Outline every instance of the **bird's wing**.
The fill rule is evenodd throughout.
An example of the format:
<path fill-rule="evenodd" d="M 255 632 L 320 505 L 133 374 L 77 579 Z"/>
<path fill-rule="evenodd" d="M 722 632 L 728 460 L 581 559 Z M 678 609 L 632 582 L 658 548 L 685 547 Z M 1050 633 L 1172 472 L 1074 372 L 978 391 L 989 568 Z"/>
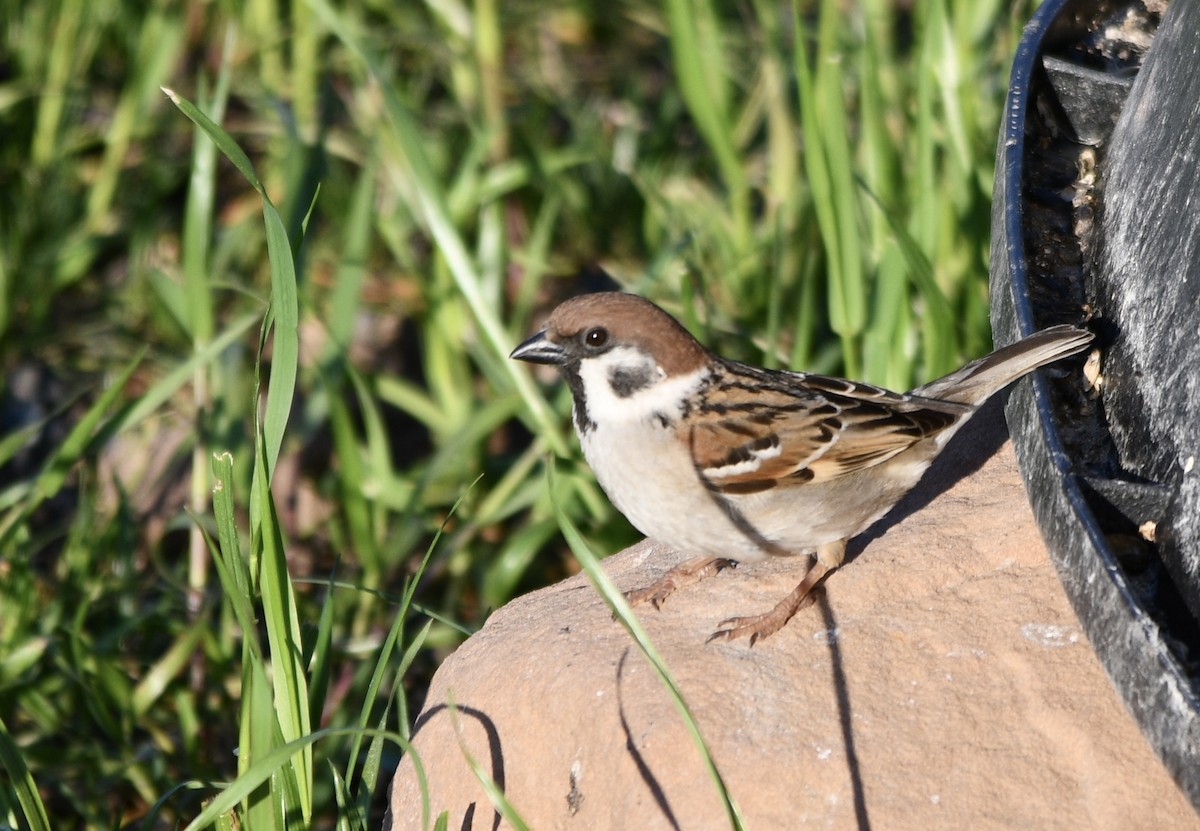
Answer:
<path fill-rule="evenodd" d="M 837 378 L 794 373 L 764 372 L 738 366 L 737 396 L 712 391 L 698 411 L 680 422 L 697 471 L 709 489 L 728 494 L 754 493 L 782 485 L 825 481 L 882 463 L 921 440 L 941 432 L 972 411 L 968 406 L 893 392 L 878 387 Z"/>

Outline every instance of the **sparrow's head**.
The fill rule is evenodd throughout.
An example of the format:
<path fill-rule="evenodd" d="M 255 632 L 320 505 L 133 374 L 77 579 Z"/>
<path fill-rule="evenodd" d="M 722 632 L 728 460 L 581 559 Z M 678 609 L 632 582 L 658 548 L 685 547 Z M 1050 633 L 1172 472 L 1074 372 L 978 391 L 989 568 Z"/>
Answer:
<path fill-rule="evenodd" d="M 707 352 L 691 334 L 671 316 L 653 303 L 635 295 L 618 292 L 602 292 L 584 295 L 565 301 L 553 311 L 544 328 L 513 350 L 509 358 L 562 367 L 615 354 L 617 358 L 603 362 L 616 365 L 639 356 L 650 358 L 668 375 L 687 374 L 706 362 Z"/>
<path fill-rule="evenodd" d="M 605 292 L 580 296 L 564 302 L 553 311 L 544 329 L 523 342 L 509 356 L 515 359 L 558 366 L 571 386 L 577 405 L 577 417 L 588 415 L 578 410 L 582 398 L 594 405 L 633 398 L 672 379 L 693 379 L 709 362 L 709 353 L 680 323 L 653 303 L 632 294 Z M 636 409 L 626 406 L 621 410 L 630 414 Z"/>

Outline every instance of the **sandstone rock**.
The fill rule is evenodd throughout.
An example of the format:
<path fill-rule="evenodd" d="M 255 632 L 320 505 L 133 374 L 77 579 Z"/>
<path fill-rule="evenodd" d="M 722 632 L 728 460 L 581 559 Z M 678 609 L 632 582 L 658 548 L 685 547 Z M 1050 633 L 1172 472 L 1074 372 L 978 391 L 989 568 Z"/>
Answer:
<path fill-rule="evenodd" d="M 850 548 L 850 560 L 782 631 L 751 648 L 744 641 L 704 643 L 721 618 L 766 610 L 796 585 L 808 564 L 803 559 L 738 567 L 675 594 L 662 609 L 638 612 L 683 690 L 733 797 L 751 829 L 851 828 L 918 829 L 1105 829 L 1197 827 L 1197 818 L 1127 715 L 1078 626 L 1037 533 L 997 409 L 973 422 L 911 497 Z M 716 829 L 729 827 L 701 759 L 661 684 L 583 575 L 509 602 L 445 662 L 434 679 L 413 740 L 426 772 L 433 819 L 448 810 L 451 830 L 505 828 L 464 759 L 463 746 L 479 760 L 534 829 Z M 624 590 L 649 583 L 685 555 L 646 541 L 605 561 L 609 573 Z M 421 796 L 412 761 L 406 757 L 394 777 L 388 828 L 421 828 Z M 456 737 L 448 704 L 451 693 L 458 709 Z"/>

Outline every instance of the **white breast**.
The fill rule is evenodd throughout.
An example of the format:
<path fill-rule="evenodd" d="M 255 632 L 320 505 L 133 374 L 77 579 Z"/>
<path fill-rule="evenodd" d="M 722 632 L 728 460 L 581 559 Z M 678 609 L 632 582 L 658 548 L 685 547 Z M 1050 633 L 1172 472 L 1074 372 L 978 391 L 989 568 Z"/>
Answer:
<path fill-rule="evenodd" d="M 688 450 L 677 435 L 677 421 L 682 411 L 682 401 L 694 394 L 705 381 L 707 370 L 669 379 L 654 366 L 660 381 L 623 398 L 614 392 L 608 381 L 613 365 L 630 366 L 632 361 L 645 358 L 644 353 L 631 350 L 615 350 L 603 356 L 582 362 L 580 373 L 586 392 L 587 415 L 593 426 L 579 435 L 584 455 L 612 503 L 642 533 L 693 556 L 720 556 L 749 561 L 763 558 L 766 554 L 735 527 L 715 497 L 701 483 Z"/>

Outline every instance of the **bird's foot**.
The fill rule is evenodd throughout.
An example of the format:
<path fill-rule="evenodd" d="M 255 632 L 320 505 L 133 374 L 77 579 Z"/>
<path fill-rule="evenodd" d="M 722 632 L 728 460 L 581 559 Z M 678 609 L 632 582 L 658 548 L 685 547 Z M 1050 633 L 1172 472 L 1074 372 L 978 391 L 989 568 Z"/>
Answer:
<path fill-rule="evenodd" d="M 778 631 L 802 608 L 812 602 L 812 589 L 833 569 L 823 564 L 818 560 L 795 589 L 768 612 L 758 615 L 728 618 L 720 622 L 717 630 L 707 638 L 706 644 L 716 640 L 733 640 L 743 636 L 749 636 L 749 643 L 752 647 L 758 640 L 768 637 Z"/>
<path fill-rule="evenodd" d="M 658 610 L 667 598 L 678 589 L 691 585 L 716 574 L 725 568 L 736 566 L 736 561 L 727 558 L 699 557 L 678 564 L 649 586 L 641 589 L 625 592 L 625 598 L 632 606 L 648 601 Z"/>

